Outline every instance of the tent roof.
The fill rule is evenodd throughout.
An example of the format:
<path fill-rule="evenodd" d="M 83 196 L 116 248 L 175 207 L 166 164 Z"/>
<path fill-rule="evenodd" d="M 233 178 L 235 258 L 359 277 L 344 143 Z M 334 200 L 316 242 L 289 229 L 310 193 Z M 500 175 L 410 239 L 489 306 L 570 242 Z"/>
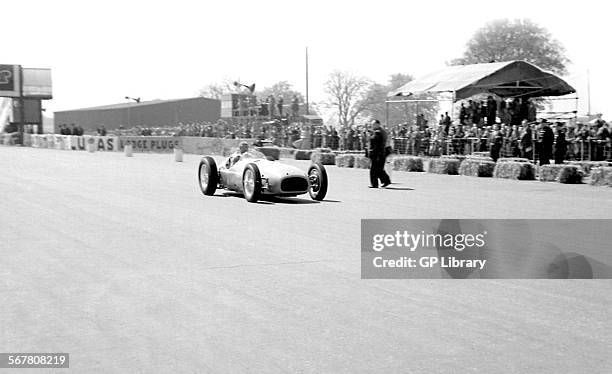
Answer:
<path fill-rule="evenodd" d="M 524 61 L 501 62 L 451 66 L 434 72 L 412 81 L 389 93 L 387 97 L 400 96 L 409 96 L 413 94 L 452 92 L 456 92 L 456 99 L 464 99 L 480 93 L 492 93 L 502 97 L 512 97 L 519 96 L 526 97 L 559 96 L 574 93 L 575 89 L 568 84 L 561 78 L 534 65 Z"/>

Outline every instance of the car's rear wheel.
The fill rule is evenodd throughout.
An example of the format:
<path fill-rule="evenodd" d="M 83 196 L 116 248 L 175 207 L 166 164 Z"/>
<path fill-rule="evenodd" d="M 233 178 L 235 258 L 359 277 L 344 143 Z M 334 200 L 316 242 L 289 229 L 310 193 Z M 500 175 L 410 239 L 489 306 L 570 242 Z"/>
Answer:
<path fill-rule="evenodd" d="M 243 192 L 246 200 L 250 202 L 256 202 L 260 199 L 261 195 L 262 187 L 261 176 L 258 166 L 250 162 L 245 168 L 243 174 Z"/>
<path fill-rule="evenodd" d="M 313 163 L 315 164 L 311 165 L 308 171 L 309 189 L 309 193 L 312 199 L 318 201 L 322 201 L 325 197 L 327 192 L 328 184 L 328 180 L 326 170 L 322 164 L 318 163 Z"/>
<path fill-rule="evenodd" d="M 198 176 L 199 185 L 201 190 L 204 195 L 214 195 L 219 181 L 219 177 L 217 168 L 215 160 L 211 157 L 207 156 L 202 158 L 199 165 Z"/>

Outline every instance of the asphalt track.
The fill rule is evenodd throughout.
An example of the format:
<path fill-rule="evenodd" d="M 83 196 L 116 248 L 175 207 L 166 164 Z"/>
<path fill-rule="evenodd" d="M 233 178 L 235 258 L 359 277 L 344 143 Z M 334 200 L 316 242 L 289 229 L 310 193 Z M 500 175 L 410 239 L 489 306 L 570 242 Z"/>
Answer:
<path fill-rule="evenodd" d="M 199 157 L 187 155 L 183 163 L 175 163 L 172 155 L 138 154 L 129 159 L 120 153 L 90 153 L 0 146 L 1 246 L 0 352 L 70 352 L 71 372 L 174 373 L 306 372 L 547 373 L 612 373 L 612 280 L 360 280 L 360 218 L 611 218 L 612 192 L 609 188 L 394 172 L 392 189 L 367 189 L 367 170 L 328 168 L 330 187 L 327 200 L 319 203 L 297 198 L 251 204 L 233 195 L 202 196 L 195 180 Z M 307 162 L 290 161 L 306 169 Z"/>

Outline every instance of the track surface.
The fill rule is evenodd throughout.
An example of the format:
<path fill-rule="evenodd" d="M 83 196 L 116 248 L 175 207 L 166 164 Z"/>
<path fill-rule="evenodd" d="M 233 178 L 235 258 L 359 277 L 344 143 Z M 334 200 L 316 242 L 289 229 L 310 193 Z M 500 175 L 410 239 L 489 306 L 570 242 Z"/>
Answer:
<path fill-rule="evenodd" d="M 0 295 L 0 352 L 70 352 L 71 372 L 267 372 L 407 372 L 612 373 L 612 280 L 360 280 L 360 218 L 609 218 L 612 210 L 612 189 L 604 188 L 395 172 L 393 190 L 367 189 L 367 170 L 328 168 L 330 187 L 327 202 L 317 203 L 302 198 L 251 204 L 236 196 L 203 197 L 195 180 L 199 157 L 187 155 L 183 163 L 174 163 L 172 155 L 137 154 L 131 159 L 119 153 L 93 153 L 0 147 L 1 240 Z M 306 169 L 308 162 L 289 161 Z"/>

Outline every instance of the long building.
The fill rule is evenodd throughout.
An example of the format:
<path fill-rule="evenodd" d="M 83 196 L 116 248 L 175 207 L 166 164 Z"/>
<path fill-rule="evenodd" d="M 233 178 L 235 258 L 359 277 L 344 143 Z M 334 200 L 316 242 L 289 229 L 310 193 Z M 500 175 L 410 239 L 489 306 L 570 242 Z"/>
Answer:
<path fill-rule="evenodd" d="M 135 126 L 144 127 L 157 127 L 173 125 L 180 123 L 205 122 L 215 122 L 220 118 L 221 110 L 221 102 L 218 100 L 200 97 L 192 98 L 168 100 L 159 100 L 124 103 L 102 106 L 54 112 L 54 124 L 56 131 L 63 123 L 69 126 L 73 124 L 81 126 L 86 133 L 90 133 L 103 126 L 108 130 L 120 128 L 130 128 Z"/>

